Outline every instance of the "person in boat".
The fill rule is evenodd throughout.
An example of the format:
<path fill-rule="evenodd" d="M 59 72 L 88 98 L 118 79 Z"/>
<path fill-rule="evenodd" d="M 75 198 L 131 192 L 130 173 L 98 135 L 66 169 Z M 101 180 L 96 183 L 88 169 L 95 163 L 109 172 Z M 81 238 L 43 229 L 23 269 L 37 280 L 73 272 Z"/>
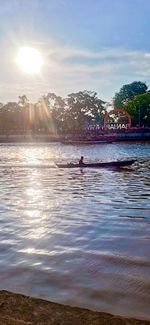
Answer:
<path fill-rule="evenodd" d="M 82 155 L 79 161 L 79 166 L 83 166 L 84 164 L 83 160 L 84 158 Z"/>

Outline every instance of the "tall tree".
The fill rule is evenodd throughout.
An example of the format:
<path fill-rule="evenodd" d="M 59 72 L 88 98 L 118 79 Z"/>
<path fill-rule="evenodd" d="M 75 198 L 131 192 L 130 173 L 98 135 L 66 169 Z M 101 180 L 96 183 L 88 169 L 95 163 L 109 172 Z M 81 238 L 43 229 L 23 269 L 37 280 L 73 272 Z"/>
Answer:
<path fill-rule="evenodd" d="M 114 106 L 117 108 L 121 107 L 129 101 L 133 99 L 136 96 L 140 94 L 146 93 L 148 89 L 147 85 L 145 83 L 138 81 L 134 81 L 134 82 L 122 86 L 119 92 L 115 94 L 115 96 L 113 100 Z"/>
<path fill-rule="evenodd" d="M 4 132 L 4 133 L 8 133 L 12 131 L 10 130 L 14 130 L 19 127 L 19 107 L 17 103 L 15 102 L 9 102 L 3 106 L 1 110 L 0 127 Z"/>
<path fill-rule="evenodd" d="M 21 112 L 22 122 L 22 127 L 24 130 L 26 132 L 31 130 L 31 122 L 30 124 L 31 120 L 30 118 L 31 114 L 30 107 L 31 106 L 29 102 L 29 100 L 25 94 L 23 95 L 18 97 L 19 99 L 18 104 Z"/>
<path fill-rule="evenodd" d="M 43 96 L 39 101 L 40 116 L 42 117 L 43 115 L 43 120 L 44 122 L 46 116 L 48 126 L 53 129 L 53 132 L 56 132 L 63 127 L 63 118 L 64 112 L 65 102 L 61 96 L 58 96 L 54 93 L 48 93 L 48 94 Z"/>
<path fill-rule="evenodd" d="M 94 122 L 99 121 L 100 124 L 100 121 L 104 118 L 105 108 L 105 102 L 98 98 L 96 92 L 89 91 L 85 90 L 86 91 L 82 91 L 75 93 L 69 94 L 66 100 L 66 104 L 67 104 L 65 111 L 65 113 L 66 127 L 71 130 L 71 129 L 76 130 L 82 130 L 85 126 L 86 122 Z"/>
<path fill-rule="evenodd" d="M 133 126 L 139 125 L 140 126 L 145 126 L 150 127 L 150 94 L 148 91 L 147 93 L 136 96 L 133 100 L 128 102 L 124 107 L 125 109 L 130 115 L 132 119 L 132 122 Z"/>
<path fill-rule="evenodd" d="M 24 108 L 28 107 L 29 103 L 29 101 L 26 95 L 21 95 L 23 96 L 18 96 L 19 100 L 18 102 L 19 106 L 23 107 Z"/>

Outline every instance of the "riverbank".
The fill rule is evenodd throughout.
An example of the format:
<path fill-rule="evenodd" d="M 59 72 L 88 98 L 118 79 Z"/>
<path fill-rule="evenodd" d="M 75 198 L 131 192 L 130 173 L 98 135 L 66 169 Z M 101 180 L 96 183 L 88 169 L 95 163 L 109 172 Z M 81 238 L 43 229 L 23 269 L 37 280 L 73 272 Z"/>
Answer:
<path fill-rule="evenodd" d="M 107 325 L 150 325 L 150 321 L 143 320 L 139 320 L 132 318 L 126 318 L 105 313 L 91 311 L 87 309 L 77 308 L 50 302 L 45 300 L 30 297 L 6 291 L 0 291 L 0 325 Z"/>
<path fill-rule="evenodd" d="M 7 134 L 0 135 L 0 143 L 47 143 L 58 142 L 66 144 L 88 144 L 92 143 L 95 144 L 100 143 L 105 143 L 125 141 L 149 141 L 150 139 L 150 133 L 149 131 L 147 131 L 142 132 L 122 132 L 99 135 L 84 136 L 80 135 L 73 135 L 75 136 L 70 135 L 66 136 L 54 135 L 50 135 L 24 134 L 25 135 L 18 134 Z"/>

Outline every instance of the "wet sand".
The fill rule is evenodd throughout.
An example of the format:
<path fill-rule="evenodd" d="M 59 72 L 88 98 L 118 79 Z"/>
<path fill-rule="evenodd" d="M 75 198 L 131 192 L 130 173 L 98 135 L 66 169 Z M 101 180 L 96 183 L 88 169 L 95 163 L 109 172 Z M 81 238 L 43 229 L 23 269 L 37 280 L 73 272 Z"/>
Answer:
<path fill-rule="evenodd" d="M 100 312 L 96 312 L 85 309 L 74 307 L 67 306 L 59 304 L 46 301 L 41 299 L 33 298 L 19 294 L 14 293 L 5 291 L 0 291 L 0 325 L 132 325 L 150 325 L 150 321 L 133 319 L 134 318 L 126 318 L 118 316 L 114 316 L 110 314 Z"/>

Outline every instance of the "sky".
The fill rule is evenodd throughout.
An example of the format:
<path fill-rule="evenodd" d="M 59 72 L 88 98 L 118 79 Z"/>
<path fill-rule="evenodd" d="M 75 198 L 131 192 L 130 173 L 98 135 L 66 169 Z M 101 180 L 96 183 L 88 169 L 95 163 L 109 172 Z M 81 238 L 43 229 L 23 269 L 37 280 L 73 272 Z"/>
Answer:
<path fill-rule="evenodd" d="M 49 92 L 54 92 L 58 95 L 65 97 L 67 94 L 83 90 L 91 90 L 96 91 L 101 99 L 111 102 L 114 95 L 123 85 L 136 80 L 146 82 L 149 87 L 150 83 L 150 0 L 4 0 L 0 0 L 0 102 L 15 101 L 19 95 L 26 94 L 30 100 L 34 102 L 43 95 Z M 16 63 L 16 57 L 19 49 L 24 46 L 29 46 L 34 47 L 39 50 L 43 58 L 44 63 L 40 74 L 36 75 L 29 75 L 20 70 Z"/>

